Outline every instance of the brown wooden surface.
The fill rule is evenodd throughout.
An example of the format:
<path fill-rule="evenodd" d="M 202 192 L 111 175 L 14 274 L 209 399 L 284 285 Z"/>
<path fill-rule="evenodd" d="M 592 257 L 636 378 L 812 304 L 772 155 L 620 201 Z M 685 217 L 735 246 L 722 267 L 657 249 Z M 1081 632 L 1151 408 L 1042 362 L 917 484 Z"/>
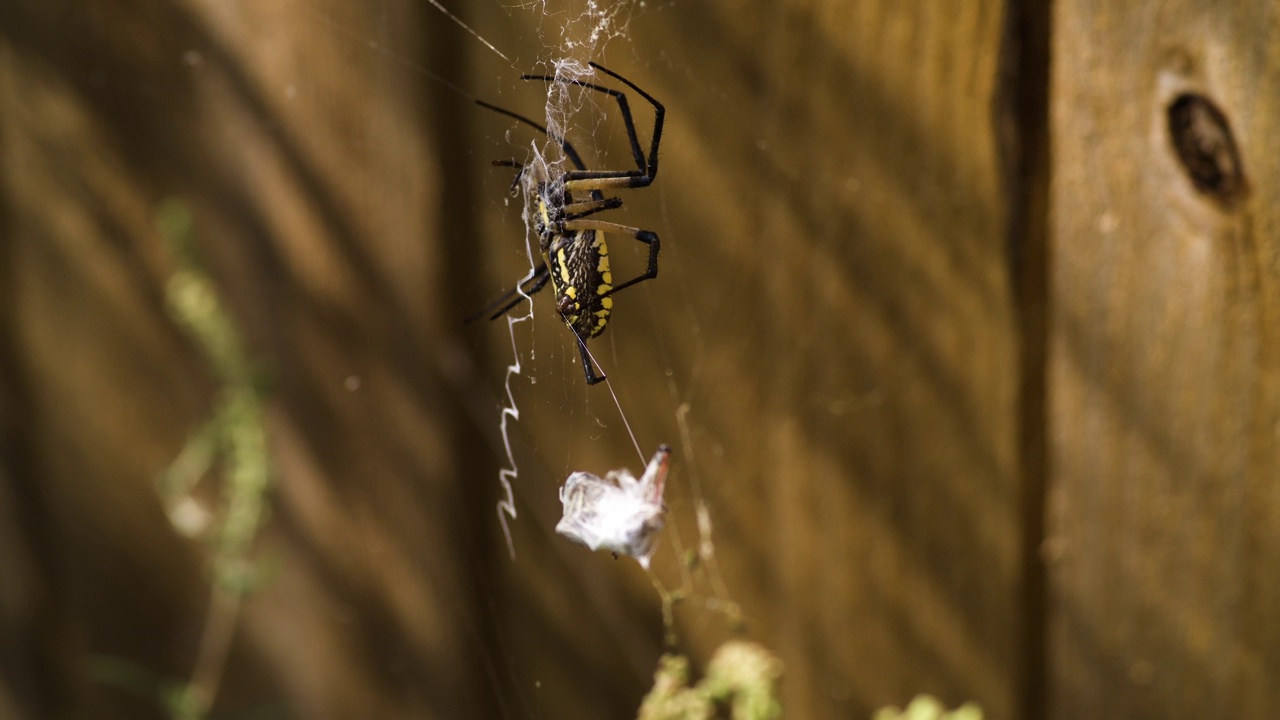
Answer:
<path fill-rule="evenodd" d="M 19 655 L 8 664 L 37 676 L 17 689 L 31 717 L 145 717 L 157 714 L 156 698 L 91 681 L 87 668 L 103 656 L 125 661 L 167 683 L 189 676 L 207 602 L 201 547 L 176 536 L 161 512 L 154 480 L 209 412 L 215 389 L 195 347 L 165 314 L 162 288 L 175 264 L 154 223 L 159 201 L 180 195 L 195 212 L 199 249 L 272 384 L 269 433 L 278 471 L 273 520 L 262 542 L 263 563 L 280 568 L 272 582 L 245 605 L 218 707 L 223 712 L 282 709 L 297 717 L 478 717 L 495 713 L 497 694 L 481 687 L 490 623 L 471 579 L 470 552 L 484 558 L 483 501 L 463 502 L 473 487 L 461 479 L 487 468 L 459 422 L 457 393 L 445 387 L 428 351 L 456 321 L 440 301 L 449 253 L 423 240 L 461 234 L 456 221 L 439 210 L 466 188 L 444 182 L 437 159 L 449 119 L 416 77 L 353 44 L 334 40 L 335 27 L 359 39 L 393 32 L 406 54 L 450 51 L 450 40 L 401 7 L 390 31 L 364 12 L 320 7 L 334 22 L 318 25 L 301 5 L 233 8 L 216 2 L 194 6 L 140 0 L 98 12 L 77 2 L 8 4 L 3 11 L 4 137 L 8 382 L 21 402 L 5 406 L 23 520 L 33 562 L 54 592 L 28 596 L 9 620 L 24 629 L 32 616 L 51 620 L 21 653 L 54 659 L 35 669 Z M 363 378 L 359 393 L 344 388 L 351 376 Z"/>
<path fill-rule="evenodd" d="M 28 1 L 0 5 L 0 716 L 159 717 L 154 697 L 105 686 L 84 672 L 92 658 L 116 657 L 172 682 L 190 674 L 208 598 L 207 548 L 177 536 L 163 515 L 153 483 L 218 399 L 216 383 L 193 343 L 164 311 L 164 284 L 176 264 L 154 221 L 159 203 L 179 195 L 195 213 L 197 247 L 269 381 L 267 430 L 277 474 L 272 516 L 257 549 L 272 579 L 245 602 L 216 711 L 297 717 L 630 717 L 647 688 L 665 637 L 657 589 L 632 562 L 589 552 L 554 535 L 558 484 L 570 472 L 640 464 L 606 386 L 585 387 L 571 339 L 540 296 L 534 321 L 516 327 L 524 374 L 511 383 L 518 406 L 513 564 L 494 511 L 504 454 L 497 428 L 510 343 L 505 323 L 459 323 L 526 270 L 518 201 L 490 159 L 525 155 L 529 130 L 472 105 L 473 95 L 542 119 L 544 87 L 516 79 L 556 54 L 603 61 L 665 101 L 669 112 L 658 181 L 608 218 L 654 230 L 663 238 L 660 277 L 619 295 L 608 333 L 592 344 L 646 454 L 663 441 L 676 447 L 668 530 L 653 573 L 667 587 L 681 583 L 675 549 L 696 544 L 695 504 L 706 503 L 729 598 L 740 604 L 747 634 L 781 656 L 788 718 L 851 718 L 929 690 L 952 705 L 975 699 L 994 717 L 1265 717 L 1280 669 L 1277 611 L 1276 376 L 1275 53 L 1260 32 L 1276 17 L 1173 3 L 1116 9 L 1057 3 L 1050 26 L 1045 7 L 994 3 L 695 3 L 615 5 L 615 31 L 592 43 L 582 4 L 447 3 L 509 58 L 501 59 L 428 5 L 410 1 L 241 3 L 129 0 L 107 13 L 84 3 Z M 1230 123 L 1247 180 L 1214 197 L 1194 188 L 1170 138 L 1167 107 L 1183 90 L 1204 93 Z M 731 620 L 706 606 L 715 589 L 702 578 L 675 616 L 679 647 L 700 662 L 733 633 Z M 615 107 L 586 104 L 569 135 L 594 167 L 627 165 Z M 640 244 L 611 237 L 615 278 L 643 267 Z M 632 101 L 643 137 L 651 127 L 647 107 Z"/>
<path fill-rule="evenodd" d="M 529 137 L 421 72 L 539 117 L 542 87 L 518 82 L 574 16 L 480 5 L 466 18 L 514 60 L 505 64 L 430 9 L 385 2 L 367 8 L 307 2 L 257 7 L 137 1 L 109 16 L 67 4 L 10 6 L 4 13 L 7 361 L 17 402 L 6 413 L 19 498 L 12 515 L 45 514 L 25 527 L 23 547 L 51 590 L 49 635 L 23 636 L 22 652 L 53 658 L 37 669 L 11 658 L 15 695 L 29 712 L 139 718 L 153 702 L 93 682 L 74 670 L 89 656 L 122 658 L 170 681 L 186 676 L 198 642 L 205 596 L 201 550 L 168 530 L 151 483 L 207 412 L 215 390 L 198 354 L 163 312 L 161 287 L 173 265 L 152 221 L 157 203 L 176 194 L 192 203 L 200 249 L 250 343 L 274 377 L 269 430 L 278 472 L 274 516 L 261 545 L 280 574 L 246 604 L 217 709 L 229 712 L 275 708 L 300 717 L 628 717 L 647 688 L 664 636 L 654 587 L 632 564 L 589 553 L 554 536 L 557 485 L 568 472 L 638 463 L 605 388 L 584 388 L 571 343 L 546 308 L 518 333 L 529 381 L 518 380 L 516 564 L 507 559 L 496 518 L 498 401 L 509 348 L 503 324 L 463 328 L 456 322 L 522 272 L 521 229 L 490 159 L 524 151 Z M 1021 672 L 1020 490 L 1015 472 L 1017 361 L 994 114 L 1003 9 L 967 3 L 906 9 L 890 2 L 812 7 L 801 4 L 685 5 L 633 12 L 601 58 L 662 98 L 671 109 L 658 184 L 627 196 L 624 218 L 663 235 L 662 277 L 621 296 L 610 332 L 594 345 L 645 448 L 670 441 L 680 457 L 670 495 L 673 528 L 656 575 L 675 585 L 674 537 L 694 543 L 693 500 L 708 504 L 729 595 L 741 605 L 748 632 L 787 663 L 782 697 L 790 717 L 856 717 L 928 690 L 953 703 L 975 698 L 999 718 L 1015 715 Z M 731 625 L 704 607 L 706 584 L 677 615 L 680 644 L 704 660 Z M 598 138 L 576 139 L 591 160 L 619 132 L 607 113 Z M 615 264 L 638 266 L 642 254 L 615 240 Z M 676 413 L 687 402 L 690 442 L 683 441 Z M 695 464 L 703 492 L 689 491 Z"/>
<path fill-rule="evenodd" d="M 1280 699 L 1280 575 L 1280 501 L 1276 447 L 1280 405 L 1277 219 L 1280 56 L 1271 33 L 1280 17 L 1272 3 L 1145 2 L 1123 4 L 1071 2 L 1056 4 L 1054 40 L 1052 245 L 1053 301 L 1050 373 L 1051 493 L 1047 555 L 1051 562 L 1050 717 L 1268 717 Z M 1168 123 L 1168 108 L 1182 93 L 1198 93 L 1216 104 L 1230 125 L 1250 190 L 1231 202 L 1197 190 L 1175 151 Z"/>

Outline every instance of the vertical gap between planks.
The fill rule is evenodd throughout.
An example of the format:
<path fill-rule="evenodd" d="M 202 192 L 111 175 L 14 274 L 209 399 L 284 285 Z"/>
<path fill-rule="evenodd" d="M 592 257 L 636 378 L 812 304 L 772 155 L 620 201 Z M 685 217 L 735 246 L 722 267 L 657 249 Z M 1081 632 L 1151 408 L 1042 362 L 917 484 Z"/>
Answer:
<path fill-rule="evenodd" d="M 1018 387 L 1014 411 L 1018 414 L 1017 465 L 1021 491 L 1021 587 L 1019 600 L 1022 627 L 1015 667 L 1022 669 L 1015 679 L 1017 716 L 1031 720 L 1044 717 L 1047 704 L 1046 664 L 1047 572 L 1040 552 L 1046 538 L 1047 430 L 1047 364 L 1048 322 L 1051 298 L 1049 290 L 1048 199 L 1050 165 L 1049 122 L 1050 43 L 1052 4 L 1047 0 L 1012 0 L 1006 7 L 995 111 L 1007 203 L 1007 251 L 1018 341 Z"/>

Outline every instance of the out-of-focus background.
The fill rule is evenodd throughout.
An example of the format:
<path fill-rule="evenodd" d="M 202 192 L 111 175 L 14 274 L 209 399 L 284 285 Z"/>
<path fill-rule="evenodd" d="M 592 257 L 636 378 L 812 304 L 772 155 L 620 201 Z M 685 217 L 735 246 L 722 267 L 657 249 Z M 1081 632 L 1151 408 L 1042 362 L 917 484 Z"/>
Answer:
<path fill-rule="evenodd" d="M 222 2 L 217 0 L 8 0 L 0 8 L 0 718 L 634 718 L 664 651 L 688 657 L 696 681 L 719 646 L 746 639 L 776 658 L 783 673 L 775 691 L 788 718 L 860 718 L 928 691 L 950 707 L 974 700 L 991 718 L 1265 718 L 1280 701 L 1280 201 L 1279 9 L 1270 2 L 736 2 L 563 0 L 443 2 L 459 23 L 425 0 Z M 662 239 L 659 277 L 618 294 L 608 332 L 590 344 L 611 383 L 587 388 L 572 340 L 544 291 L 527 322 L 461 322 L 530 270 L 521 199 L 495 158 L 526 159 L 546 138 L 472 102 L 478 98 L 545 122 L 548 86 L 518 78 L 563 60 L 603 62 L 666 104 L 658 180 L 600 218 L 655 231 Z M 573 471 L 639 467 L 660 442 L 673 445 L 667 527 L 651 573 L 557 537 L 558 485 Z M 575 93 L 549 109 L 592 169 L 632 166 L 617 105 L 597 95 Z M 508 451 L 499 423 L 512 402 L 505 433 L 515 465 L 511 559 L 498 512 Z M 615 280 L 644 269 L 642 244 L 610 236 Z M 636 130 L 647 147 L 653 110 L 632 92 Z"/>

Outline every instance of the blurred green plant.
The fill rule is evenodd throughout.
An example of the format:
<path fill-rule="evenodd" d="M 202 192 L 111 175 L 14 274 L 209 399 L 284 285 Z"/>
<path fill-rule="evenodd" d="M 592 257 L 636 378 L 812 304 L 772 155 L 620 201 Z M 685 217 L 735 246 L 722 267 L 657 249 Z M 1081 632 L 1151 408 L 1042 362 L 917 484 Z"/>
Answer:
<path fill-rule="evenodd" d="M 704 679 L 690 687 L 690 661 L 681 655 L 667 654 L 660 658 L 653 687 L 643 701 L 638 714 L 638 720 L 708 720 L 723 716 L 717 714 L 720 709 L 727 709 L 732 720 L 773 720 L 782 716 L 777 693 L 777 682 L 782 673 L 782 663 L 760 645 L 743 641 L 730 641 L 720 647 L 707 666 Z"/>
<path fill-rule="evenodd" d="M 932 696 L 926 694 L 922 694 L 915 697 L 905 710 L 900 710 L 896 707 L 885 707 L 875 713 L 872 720 L 983 720 L 983 713 L 980 707 L 973 703 L 967 703 L 952 711 L 948 711 L 940 701 Z"/>
<path fill-rule="evenodd" d="M 158 491 L 173 526 L 183 535 L 207 542 L 211 561 L 211 599 L 191 677 L 184 682 L 167 682 L 148 677 L 148 672 L 117 659 L 101 658 L 95 662 L 94 675 L 104 682 L 154 696 L 174 720 L 199 720 L 207 717 L 218 692 L 242 598 L 260 584 L 260 573 L 255 569 L 251 553 L 253 542 L 267 515 L 271 474 L 262 401 L 264 394 L 235 323 L 223 307 L 214 283 L 201 267 L 195 250 L 192 215 L 184 202 L 169 199 L 157 209 L 157 226 L 172 250 L 178 267 L 166 285 L 165 298 L 170 315 L 200 349 L 219 387 L 210 418 L 189 435 L 184 447 L 158 479 Z M 208 505 L 195 496 L 196 487 L 217 465 L 222 481 Z"/>
<path fill-rule="evenodd" d="M 166 300 L 171 316 L 199 346 L 220 387 L 211 418 L 190 435 L 179 455 L 160 478 L 159 488 L 174 526 L 188 536 L 208 538 L 213 545 L 215 581 L 228 589 L 243 593 L 252 574 L 246 566 L 247 552 L 265 516 L 270 476 L 261 394 L 239 332 L 221 304 L 216 288 L 196 259 L 192 237 L 192 219 L 186 205 L 173 199 L 160 206 L 157 223 L 169 242 L 179 265 L 166 287 Z M 222 460 L 224 483 L 219 514 L 202 511 L 191 492 L 217 460 Z"/>
<path fill-rule="evenodd" d="M 143 697 L 156 699 L 159 704 L 172 718 L 186 720 L 200 717 L 189 685 L 184 681 L 167 681 L 157 677 L 154 672 L 125 660 L 109 656 L 98 656 L 91 659 L 87 672 L 92 681 L 131 692 Z"/>

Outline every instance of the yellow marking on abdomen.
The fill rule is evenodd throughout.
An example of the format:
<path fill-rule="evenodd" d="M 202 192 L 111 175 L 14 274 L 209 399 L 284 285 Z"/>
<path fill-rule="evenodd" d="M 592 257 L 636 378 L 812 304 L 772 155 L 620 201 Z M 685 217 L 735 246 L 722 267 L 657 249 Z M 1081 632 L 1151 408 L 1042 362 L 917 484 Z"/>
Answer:
<path fill-rule="evenodd" d="M 562 281 L 566 285 L 570 285 L 570 276 L 564 249 L 563 248 L 557 251 L 557 263 Z"/>

